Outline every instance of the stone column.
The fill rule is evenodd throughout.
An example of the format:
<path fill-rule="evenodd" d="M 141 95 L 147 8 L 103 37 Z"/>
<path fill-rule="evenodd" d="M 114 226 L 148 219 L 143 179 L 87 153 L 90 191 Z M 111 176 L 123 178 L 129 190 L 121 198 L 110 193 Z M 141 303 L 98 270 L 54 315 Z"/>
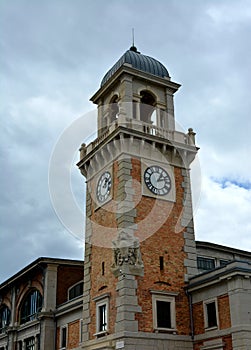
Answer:
<path fill-rule="evenodd" d="M 92 213 L 91 206 L 92 203 L 90 191 L 91 191 L 90 185 L 91 184 L 87 183 L 86 194 L 86 222 L 85 249 L 84 272 L 84 284 L 83 299 L 82 330 L 81 328 L 82 336 L 82 342 L 89 340 L 89 325 L 91 321 L 90 314 L 90 303 L 91 281 L 90 275 L 91 261 L 92 247 L 91 243 L 92 231 L 92 226 L 90 218 Z"/>
<path fill-rule="evenodd" d="M 184 232 L 184 250 L 186 253 L 186 258 L 184 261 L 184 266 L 186 269 L 186 273 L 184 277 L 185 283 L 190 278 L 198 274 L 197 265 L 197 255 L 196 248 L 194 231 L 193 214 L 192 200 L 190 178 L 190 173 L 189 169 L 182 169 L 183 180 L 182 185 L 184 190 L 183 201 L 183 209 L 181 215 L 181 225 L 187 229 Z"/>
<path fill-rule="evenodd" d="M 57 265 L 52 264 L 48 264 L 45 271 L 44 282 L 44 292 L 43 307 L 39 317 L 41 325 L 40 342 L 40 350 L 54 350 L 55 346 L 55 331 L 56 333 L 54 318 L 54 312 L 56 308 L 56 302 L 57 280 Z"/>
<path fill-rule="evenodd" d="M 121 98 L 119 102 L 119 113 L 118 118 L 120 118 L 120 116 L 124 116 L 127 118 L 133 118 L 133 107 L 132 100 L 133 102 L 132 83 L 132 77 L 128 76 L 124 76 L 121 80 Z"/>
<path fill-rule="evenodd" d="M 166 108 L 167 114 L 167 120 L 164 120 L 165 126 L 164 124 L 164 128 L 169 130 L 170 131 L 174 131 L 175 129 L 174 109 L 173 98 L 173 94 L 170 90 L 166 89 L 166 96 L 167 110 Z"/>

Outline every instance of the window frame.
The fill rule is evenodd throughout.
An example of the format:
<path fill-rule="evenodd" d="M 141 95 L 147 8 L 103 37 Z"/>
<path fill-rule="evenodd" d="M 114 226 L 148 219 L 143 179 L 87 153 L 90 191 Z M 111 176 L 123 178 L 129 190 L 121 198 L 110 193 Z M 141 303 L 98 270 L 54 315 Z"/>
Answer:
<path fill-rule="evenodd" d="M 67 293 L 68 301 L 74 300 L 75 299 L 83 295 L 83 293 L 73 298 L 70 298 L 70 291 L 78 285 L 82 284 L 83 286 L 83 280 L 81 280 L 74 284 L 69 287 Z M 84 290 L 84 285 L 83 288 Z"/>
<path fill-rule="evenodd" d="M 218 306 L 218 302 L 217 298 L 212 298 L 205 301 L 203 301 L 204 320 L 204 327 L 206 331 L 208 330 L 212 330 L 220 328 L 219 327 L 219 321 Z M 209 317 L 208 310 L 208 305 L 212 303 L 216 304 L 215 305 L 215 313 L 216 325 L 210 326 L 209 327 L 209 322 L 208 315 Z"/>
<path fill-rule="evenodd" d="M 98 297 L 93 298 L 96 304 L 96 332 L 94 335 L 98 337 L 100 336 L 107 335 L 109 331 L 109 305 L 110 293 L 106 293 Z M 104 330 L 100 330 L 100 308 L 102 307 L 105 306 L 106 308 L 106 327 Z"/>
<path fill-rule="evenodd" d="M 0 334 L 6 333 L 5 332 L 7 328 L 10 324 L 11 320 L 11 311 L 9 307 L 7 305 L 3 304 L 2 304 L 0 308 L 0 312 L 1 316 L 0 318 L 1 322 L 0 327 Z M 7 317 L 3 318 L 4 314 Z"/>
<path fill-rule="evenodd" d="M 67 348 L 67 344 L 68 332 L 68 325 L 64 325 L 60 327 L 60 349 L 62 349 L 62 350 Z M 63 332 L 65 329 L 65 345 L 63 345 Z"/>
<path fill-rule="evenodd" d="M 176 308 L 175 297 L 179 294 L 177 293 L 171 292 L 151 291 L 152 295 L 152 307 L 153 325 L 154 331 L 159 332 L 157 331 L 166 332 L 175 332 L 177 331 L 176 326 Z M 159 327 L 158 325 L 157 310 L 157 301 L 165 302 L 170 303 L 170 320 L 171 328 L 165 327 Z"/>
<path fill-rule="evenodd" d="M 20 325 L 33 321 L 37 319 L 37 316 L 41 310 L 43 306 L 43 297 L 39 290 L 35 288 L 34 288 L 28 292 L 24 297 L 22 301 L 19 313 L 19 321 Z M 36 303 L 34 304 L 34 299 L 32 302 L 32 294 L 33 296 L 35 292 L 36 294 L 37 292 Z M 30 313 L 25 314 L 25 316 L 23 315 L 25 307 L 29 308 L 29 312 Z M 35 310 L 36 311 L 32 313 L 30 312 L 32 308 L 34 308 L 34 305 L 36 306 Z M 26 301 L 28 304 L 28 306 L 25 306 Z"/>
<path fill-rule="evenodd" d="M 202 256 L 198 256 L 197 259 L 197 267 L 200 272 L 206 272 L 214 270 L 216 267 L 216 259 L 212 257 Z M 214 267 L 210 269 L 205 269 L 199 266 L 199 261 L 204 261 L 202 260 L 207 261 L 205 260 L 210 261 L 214 263 Z"/>
<path fill-rule="evenodd" d="M 32 336 L 30 337 L 26 339 L 25 338 L 24 344 L 25 342 L 25 350 L 35 350 L 36 348 L 36 341 L 34 336 Z M 32 342 L 29 344 L 27 343 Z"/>

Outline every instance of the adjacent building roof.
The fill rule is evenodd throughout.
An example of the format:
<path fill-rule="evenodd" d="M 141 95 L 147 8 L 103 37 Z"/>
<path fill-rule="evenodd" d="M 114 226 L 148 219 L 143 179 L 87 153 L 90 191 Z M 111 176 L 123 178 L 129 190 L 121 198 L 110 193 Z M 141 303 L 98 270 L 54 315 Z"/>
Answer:
<path fill-rule="evenodd" d="M 137 51 L 137 47 L 133 46 L 128 50 L 126 51 L 110 70 L 106 73 L 101 82 L 101 87 L 108 81 L 123 64 L 130 64 L 134 68 L 141 71 L 149 73 L 153 75 L 158 76 L 163 78 L 167 77 L 170 78 L 169 74 L 167 70 L 164 65 L 157 60 L 151 57 L 144 55 Z"/>

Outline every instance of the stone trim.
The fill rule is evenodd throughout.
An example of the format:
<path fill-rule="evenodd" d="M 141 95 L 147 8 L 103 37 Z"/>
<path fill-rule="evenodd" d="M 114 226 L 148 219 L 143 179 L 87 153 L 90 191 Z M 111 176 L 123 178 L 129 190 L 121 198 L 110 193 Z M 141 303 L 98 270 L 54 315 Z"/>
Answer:
<path fill-rule="evenodd" d="M 184 266 L 186 269 L 186 273 L 184 277 L 185 282 L 188 282 L 189 278 L 190 278 L 198 274 L 197 263 L 197 256 L 195 240 L 193 218 L 192 197 L 191 192 L 190 177 L 189 170 L 185 169 L 182 169 L 182 173 L 183 179 L 182 186 L 184 190 L 183 206 L 183 210 L 181 220 L 181 225 L 185 227 L 184 234 L 183 233 L 184 241 L 184 252 L 186 252 L 186 257 L 184 260 Z"/>

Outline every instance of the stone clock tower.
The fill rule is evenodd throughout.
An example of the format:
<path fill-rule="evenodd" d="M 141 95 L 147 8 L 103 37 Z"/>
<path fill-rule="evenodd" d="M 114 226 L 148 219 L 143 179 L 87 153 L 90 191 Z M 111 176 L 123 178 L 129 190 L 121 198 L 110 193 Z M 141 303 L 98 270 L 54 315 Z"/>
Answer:
<path fill-rule="evenodd" d="M 133 46 L 125 53 L 105 75 L 99 89 L 91 99 L 98 106 L 97 137 L 91 144 L 81 146 L 78 166 L 86 180 L 86 227 L 84 293 L 82 336 L 82 349 L 192 349 L 189 307 L 189 301 L 184 290 L 189 278 L 197 274 L 189 168 L 197 152 L 192 128 L 186 133 L 175 130 L 175 123 L 173 97 L 180 85 L 172 81 L 166 68 L 157 60 L 142 54 Z"/>

